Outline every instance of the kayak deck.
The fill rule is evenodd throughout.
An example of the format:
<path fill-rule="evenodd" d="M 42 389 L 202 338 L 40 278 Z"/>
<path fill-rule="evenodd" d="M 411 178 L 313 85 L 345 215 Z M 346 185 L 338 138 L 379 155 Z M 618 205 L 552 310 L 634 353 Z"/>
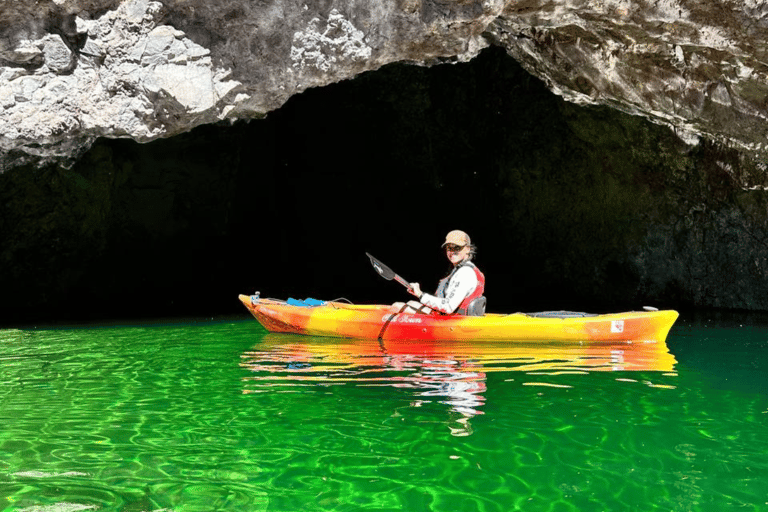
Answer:
<path fill-rule="evenodd" d="M 523 341 L 664 341 L 678 316 L 677 311 L 637 311 L 602 315 L 576 314 L 557 314 L 563 311 L 534 314 L 515 313 L 511 314 L 487 314 L 481 317 L 450 315 L 430 315 L 393 312 L 390 305 L 357 305 L 338 302 L 304 301 L 284 301 L 240 294 L 239 299 L 264 328 L 271 332 L 291 333 L 304 335 L 366 339 Z"/>

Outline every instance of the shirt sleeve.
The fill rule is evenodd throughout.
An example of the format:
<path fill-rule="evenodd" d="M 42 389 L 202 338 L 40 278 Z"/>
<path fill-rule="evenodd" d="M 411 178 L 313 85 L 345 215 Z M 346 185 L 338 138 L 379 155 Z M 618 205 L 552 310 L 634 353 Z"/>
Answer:
<path fill-rule="evenodd" d="M 437 310 L 443 313 L 450 314 L 456 311 L 464 299 L 474 291 L 478 284 L 477 276 L 471 266 L 463 266 L 457 270 L 448 283 L 445 292 L 445 298 L 439 298 L 433 295 L 425 293 L 419 298 L 420 302 L 434 310 Z"/>

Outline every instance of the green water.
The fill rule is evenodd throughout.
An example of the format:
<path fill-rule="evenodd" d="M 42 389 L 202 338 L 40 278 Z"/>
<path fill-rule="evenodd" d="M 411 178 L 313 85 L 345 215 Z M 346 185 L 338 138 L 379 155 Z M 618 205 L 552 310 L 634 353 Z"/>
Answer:
<path fill-rule="evenodd" d="M 711 511 L 768 509 L 768 327 L 741 321 L 691 322 L 682 318 L 674 328 L 666 345 L 582 346 L 376 344 L 267 334 L 252 320 L 57 329 L 0 330 L 0 510 L 36 512 L 107 511 L 555 511 Z"/>

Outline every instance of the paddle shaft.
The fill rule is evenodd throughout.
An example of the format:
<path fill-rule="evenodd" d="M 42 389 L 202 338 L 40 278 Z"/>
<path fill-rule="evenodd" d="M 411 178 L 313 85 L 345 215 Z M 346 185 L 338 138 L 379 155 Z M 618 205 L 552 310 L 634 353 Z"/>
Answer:
<path fill-rule="evenodd" d="M 410 284 L 398 275 L 396 274 L 395 273 L 394 278 L 397 282 L 401 284 L 410 290 L 411 288 Z"/>

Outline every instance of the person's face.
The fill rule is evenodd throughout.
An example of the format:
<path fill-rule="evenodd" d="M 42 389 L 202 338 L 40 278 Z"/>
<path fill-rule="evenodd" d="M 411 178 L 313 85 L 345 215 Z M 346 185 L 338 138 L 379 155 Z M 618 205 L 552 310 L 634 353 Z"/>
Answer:
<path fill-rule="evenodd" d="M 470 250 L 468 245 L 463 246 L 454 244 L 447 244 L 445 247 L 447 257 L 453 265 L 457 265 L 459 263 L 463 261 L 468 257 Z"/>

